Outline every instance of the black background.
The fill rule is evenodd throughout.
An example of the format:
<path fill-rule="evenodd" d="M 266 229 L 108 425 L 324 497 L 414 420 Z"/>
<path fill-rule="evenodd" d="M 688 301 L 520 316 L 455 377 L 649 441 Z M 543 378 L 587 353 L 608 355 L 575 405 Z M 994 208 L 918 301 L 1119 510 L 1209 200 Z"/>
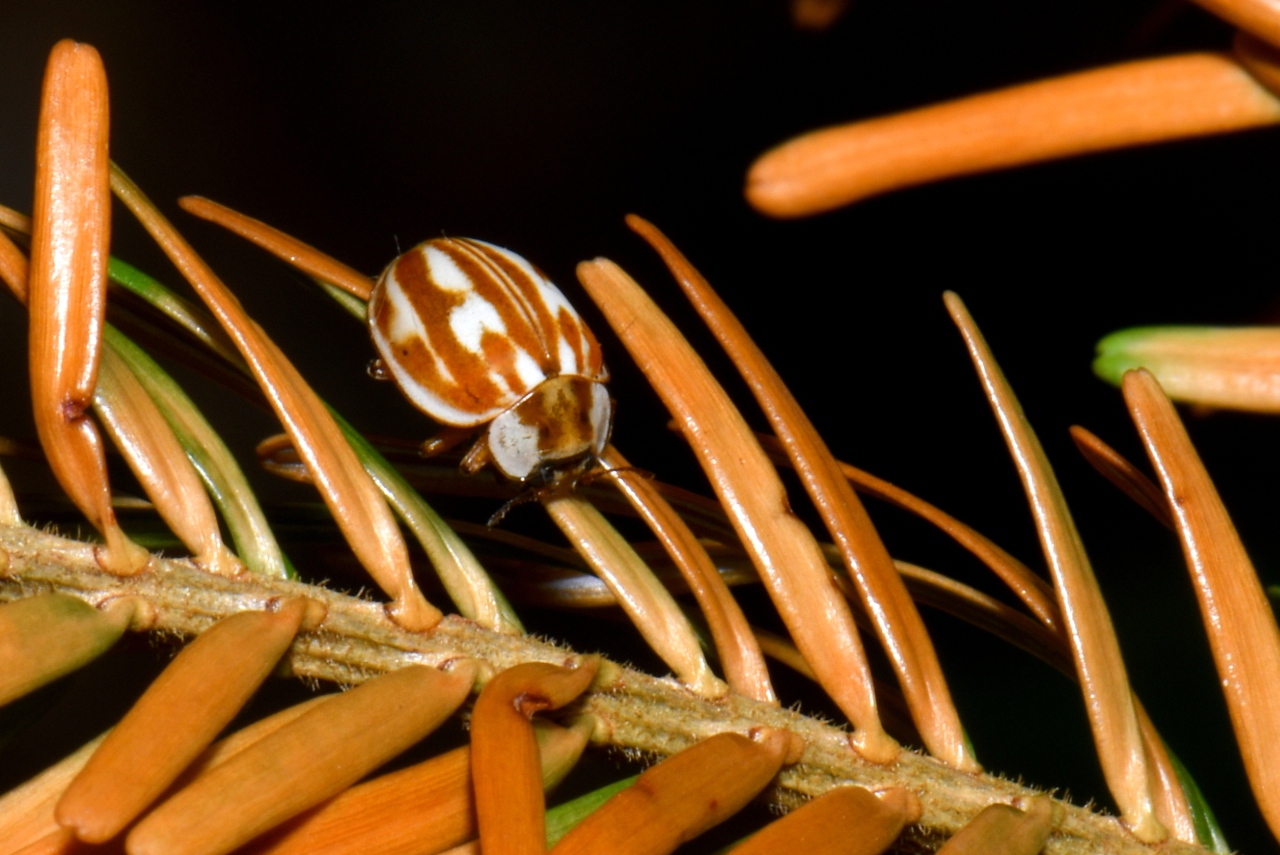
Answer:
<path fill-rule="evenodd" d="M 373 274 L 403 247 L 439 233 L 480 237 L 522 252 L 557 280 L 603 338 L 618 401 L 617 446 L 665 480 L 700 487 L 688 454 L 663 430 L 665 415 L 572 277 L 576 261 L 605 254 L 635 273 L 723 377 L 731 373 L 651 254 L 621 223 L 632 210 L 659 224 L 701 268 L 762 344 L 838 454 L 949 509 L 1034 565 L 1039 551 L 1013 470 L 939 299 L 942 289 L 958 289 L 985 330 L 1057 466 L 1110 599 L 1138 691 L 1223 818 L 1233 847 L 1260 852 L 1270 841 L 1249 800 L 1174 541 L 1087 470 L 1066 438 L 1067 425 L 1081 422 L 1141 459 L 1117 393 L 1090 374 L 1093 343 L 1109 330 L 1141 323 L 1261 323 L 1277 319 L 1272 279 L 1277 131 L 1265 131 L 1116 153 L 909 190 L 815 219 L 777 223 L 751 212 L 740 196 L 744 170 L 759 152 L 797 132 L 1105 62 L 1229 44 L 1227 28 L 1188 4 L 1126 1 L 859 0 L 831 31 L 795 32 L 781 3 L 548 3 L 476 2 L 367 4 L 160 2 L 8 4 L 0 23 L 0 202 L 28 209 L 39 80 L 48 50 L 62 36 L 92 42 L 103 54 L 112 86 L 113 156 L 178 222 L 317 387 L 362 429 L 418 438 L 431 428 L 388 387 L 365 379 L 365 334 L 279 265 L 176 210 L 177 195 L 202 193 L 272 223 Z M 938 621 L 944 662 L 980 757 L 991 769 L 1105 801 L 1074 687 L 1017 653 Z M 1196 417 L 1191 427 L 1266 580 L 1276 578 L 1275 422 L 1257 416 Z M 20 310 L 1 303 L 0 432 L 31 437 L 21 358 L 25 337 Z M 981 573 L 923 528 L 873 507 L 895 555 L 987 584 Z M 202 393 L 239 450 L 274 430 L 269 421 L 213 390 Z M 118 216 L 114 253 L 174 283 L 177 279 L 133 224 Z"/>

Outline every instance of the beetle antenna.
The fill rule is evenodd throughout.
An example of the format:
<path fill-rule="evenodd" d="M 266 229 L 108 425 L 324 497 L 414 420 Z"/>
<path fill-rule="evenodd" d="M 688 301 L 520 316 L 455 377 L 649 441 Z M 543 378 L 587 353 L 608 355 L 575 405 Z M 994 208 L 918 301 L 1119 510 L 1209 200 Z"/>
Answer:
<path fill-rule="evenodd" d="M 490 528 L 497 527 L 513 508 L 538 500 L 546 488 L 532 488 L 523 491 L 503 504 L 487 521 L 486 526 Z"/>

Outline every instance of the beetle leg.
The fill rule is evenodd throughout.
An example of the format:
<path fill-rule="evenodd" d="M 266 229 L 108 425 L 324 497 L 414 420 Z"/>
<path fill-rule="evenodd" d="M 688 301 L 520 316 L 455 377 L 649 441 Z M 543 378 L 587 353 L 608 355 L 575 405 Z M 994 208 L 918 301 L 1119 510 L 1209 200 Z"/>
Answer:
<path fill-rule="evenodd" d="M 420 447 L 420 454 L 425 457 L 431 457 L 449 451 L 475 435 L 475 427 L 458 427 L 445 425 L 441 427 L 439 431 L 424 441 Z M 473 455 L 481 453 L 476 450 L 482 445 L 487 452 L 487 445 L 483 436 L 468 453 L 463 463 L 464 469 L 467 465 L 466 460 L 470 460 Z M 482 467 L 489 460 L 487 455 L 476 465 L 476 469 Z M 470 468 L 466 471 L 476 471 Z"/>
<path fill-rule="evenodd" d="M 477 439 L 460 462 L 460 469 L 467 474 L 474 474 L 492 462 L 492 455 L 488 442 L 488 433 L 486 429 Z M 445 430 L 458 430 L 449 428 Z"/>

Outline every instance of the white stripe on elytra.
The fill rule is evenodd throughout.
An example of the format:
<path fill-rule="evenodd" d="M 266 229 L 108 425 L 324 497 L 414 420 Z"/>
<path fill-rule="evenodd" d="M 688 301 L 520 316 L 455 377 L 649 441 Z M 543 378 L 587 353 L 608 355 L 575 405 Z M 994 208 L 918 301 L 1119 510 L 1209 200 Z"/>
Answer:
<path fill-rule="evenodd" d="M 407 369 L 395 358 L 394 342 L 418 338 L 424 342 L 426 350 L 443 380 L 454 386 L 458 385 L 456 378 L 431 344 L 425 325 L 410 303 L 402 287 L 392 272 L 384 280 L 383 294 L 390 308 L 389 341 L 384 338 L 377 325 L 373 325 L 372 332 L 377 348 L 386 357 L 385 362 L 400 389 L 419 408 L 441 422 L 461 427 L 482 424 L 511 405 L 512 401 L 503 401 L 497 406 L 478 412 L 460 409 L 445 399 Z"/>
<path fill-rule="evenodd" d="M 527 289 L 521 289 L 502 267 L 484 253 L 473 247 L 467 247 L 475 260 L 486 269 L 492 280 L 498 283 L 508 302 L 544 347 L 546 353 L 533 355 L 539 362 L 542 357 L 553 359 L 558 355 L 558 348 L 555 341 L 548 341 L 544 336 L 545 331 L 539 322 L 536 308 L 530 301 Z M 546 306 L 549 291 L 558 295 L 558 290 L 544 278 L 539 276 L 525 259 L 503 248 L 481 241 L 469 239 L 469 243 L 480 245 L 514 264 L 528 279 L 532 286 L 533 297 Z M 553 373 L 560 373 L 557 366 L 553 366 Z M 559 338 L 553 328 L 552 337 Z"/>
<path fill-rule="evenodd" d="M 475 238 L 459 242 L 477 264 L 484 268 L 508 299 L 511 305 L 546 347 L 546 357 L 555 361 L 550 374 L 572 374 L 585 375 L 590 351 L 587 331 L 581 317 L 556 285 L 540 274 L 525 258 L 502 247 Z M 534 298 L 538 299 L 553 324 L 551 329 L 552 341 L 542 340 L 543 329 L 538 322 L 538 316 L 527 295 L 499 265 L 476 246 L 481 246 L 509 261 L 532 283 Z M 576 327 L 584 352 L 582 360 L 559 329 L 563 312 Z M 520 369 L 520 375 L 531 388 L 536 384 L 531 375 Z M 538 382 L 546 377 L 539 371 Z M 451 261 L 450 266 L 457 270 Z"/>
<path fill-rule="evenodd" d="M 435 348 L 431 347 L 431 336 L 422 318 L 415 309 L 403 287 L 392 271 L 386 278 L 383 293 L 391 310 L 388 331 L 390 342 L 421 340 L 426 344 L 426 350 L 432 359 L 436 372 L 451 383 L 457 382 L 448 365 L 441 360 Z"/>
<path fill-rule="evenodd" d="M 515 353 L 514 369 L 519 382 L 513 384 L 499 372 L 489 371 L 489 380 L 507 390 L 513 401 L 520 398 L 548 377 L 539 362 L 522 348 L 516 347 L 507 334 L 508 330 L 501 313 L 488 301 L 474 293 L 466 296 L 461 304 L 452 309 L 449 315 L 450 330 L 465 349 L 483 358 L 483 339 L 486 333 L 506 336 Z"/>
<path fill-rule="evenodd" d="M 450 255 L 437 248 L 429 246 L 423 250 L 426 278 L 431 282 L 443 290 L 457 293 L 473 291 L 474 285 L 469 276 L 463 272 L 453 260 Z"/>
<path fill-rule="evenodd" d="M 536 361 L 531 355 L 521 349 L 517 349 L 517 354 L 515 366 L 516 373 L 525 387 L 525 392 L 530 391 L 548 377 L 541 364 Z"/>
<path fill-rule="evenodd" d="M 584 369 L 578 364 L 577 355 L 567 338 L 559 336 L 559 363 L 561 367 L 561 373 L 568 374 L 581 374 Z"/>
<path fill-rule="evenodd" d="M 482 343 L 484 334 L 489 332 L 506 337 L 508 333 L 507 326 L 500 313 L 488 300 L 472 291 L 464 296 L 461 303 L 450 309 L 448 317 L 449 328 L 455 338 L 462 347 L 479 357 L 483 357 Z"/>

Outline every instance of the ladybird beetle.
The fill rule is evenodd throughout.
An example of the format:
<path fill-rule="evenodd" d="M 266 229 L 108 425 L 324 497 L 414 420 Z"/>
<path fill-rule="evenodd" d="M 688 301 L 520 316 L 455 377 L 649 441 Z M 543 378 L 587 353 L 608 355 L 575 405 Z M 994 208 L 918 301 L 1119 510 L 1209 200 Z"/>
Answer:
<path fill-rule="evenodd" d="M 490 461 L 506 476 L 522 482 L 535 475 L 553 481 L 564 472 L 583 467 L 601 454 L 609 437 L 613 405 L 604 384 L 608 377 L 598 342 L 558 288 L 524 258 L 508 250 L 474 239 L 439 238 L 422 243 L 395 259 L 379 277 L 368 303 L 368 325 L 380 358 L 374 372 L 391 378 L 415 406 L 442 424 L 458 429 L 483 428 L 483 433 L 463 460 L 463 469 L 474 472 Z"/>

